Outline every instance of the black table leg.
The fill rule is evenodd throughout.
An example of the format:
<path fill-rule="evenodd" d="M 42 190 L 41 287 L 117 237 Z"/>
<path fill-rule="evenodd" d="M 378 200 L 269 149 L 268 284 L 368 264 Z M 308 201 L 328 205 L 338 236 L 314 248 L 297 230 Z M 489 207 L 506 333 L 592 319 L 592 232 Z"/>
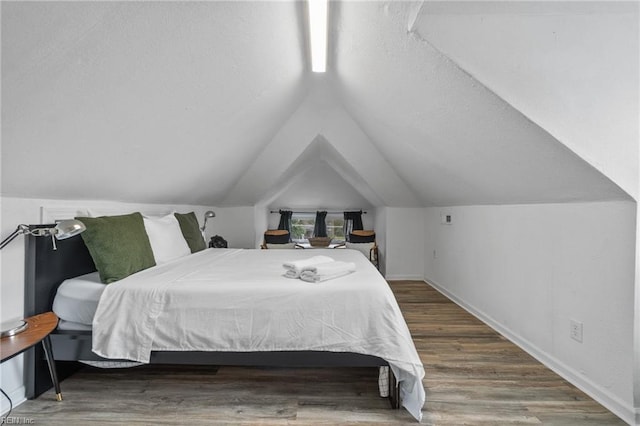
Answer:
<path fill-rule="evenodd" d="M 401 409 L 400 392 L 399 384 L 391 368 L 392 367 L 388 367 L 389 373 L 389 400 L 393 409 Z"/>
<path fill-rule="evenodd" d="M 56 370 L 50 339 L 51 338 L 47 335 L 42 341 L 43 348 L 45 353 L 46 360 L 49 368 L 51 378 L 55 389 L 57 401 L 61 401 L 62 399 L 61 392 Z"/>

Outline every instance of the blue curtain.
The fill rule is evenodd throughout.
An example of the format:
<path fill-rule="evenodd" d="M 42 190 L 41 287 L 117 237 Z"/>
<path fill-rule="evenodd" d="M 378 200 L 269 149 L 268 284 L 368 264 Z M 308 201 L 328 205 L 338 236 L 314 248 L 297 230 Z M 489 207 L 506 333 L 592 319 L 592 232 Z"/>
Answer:
<path fill-rule="evenodd" d="M 280 219 L 278 227 L 278 229 L 282 230 L 286 230 L 289 231 L 290 236 L 291 234 L 292 228 L 291 223 L 293 211 L 279 210 L 280 215 Z"/>
<path fill-rule="evenodd" d="M 327 237 L 327 232 L 326 221 L 327 211 L 317 211 L 316 214 L 314 229 L 313 234 L 314 237 Z"/>

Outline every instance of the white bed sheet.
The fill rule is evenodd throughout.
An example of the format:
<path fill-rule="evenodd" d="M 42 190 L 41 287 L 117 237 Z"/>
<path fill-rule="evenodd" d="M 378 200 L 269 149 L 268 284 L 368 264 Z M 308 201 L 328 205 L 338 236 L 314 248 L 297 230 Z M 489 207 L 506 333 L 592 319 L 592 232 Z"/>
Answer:
<path fill-rule="evenodd" d="M 58 287 L 53 303 L 52 309 L 57 316 L 65 323 L 61 328 L 70 329 L 87 329 L 84 327 L 79 327 L 73 328 L 76 324 L 86 326 L 90 329 L 101 295 L 107 285 L 100 281 L 98 271 L 81 276 L 66 280 Z"/>
<path fill-rule="evenodd" d="M 89 325 L 81 323 L 60 319 L 57 326 L 57 330 L 70 331 L 92 331 L 92 325 Z"/>
<path fill-rule="evenodd" d="M 422 381 L 424 369 L 394 296 L 383 277 L 360 252 L 352 250 L 262 250 L 216 249 L 203 251 L 138 273 L 107 286 L 101 297 L 93 323 L 93 351 L 104 358 L 149 362 L 151 350 L 192 351 L 260 351 L 309 350 L 359 353 L 378 356 L 389 363 L 400 384 L 402 404 L 419 421 L 425 397 Z M 356 272 L 330 281 L 311 283 L 284 277 L 283 262 L 302 259 L 319 254 L 326 255 L 338 260 L 356 263 Z"/>

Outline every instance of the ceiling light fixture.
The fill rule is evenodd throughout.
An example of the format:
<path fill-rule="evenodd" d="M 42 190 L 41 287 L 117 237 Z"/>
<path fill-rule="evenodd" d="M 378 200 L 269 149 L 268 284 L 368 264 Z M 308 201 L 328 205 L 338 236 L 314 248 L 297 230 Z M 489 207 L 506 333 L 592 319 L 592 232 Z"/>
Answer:
<path fill-rule="evenodd" d="M 328 0 L 308 0 L 309 22 L 310 41 L 311 49 L 312 71 L 322 73 L 326 71 L 327 53 L 327 38 Z"/>

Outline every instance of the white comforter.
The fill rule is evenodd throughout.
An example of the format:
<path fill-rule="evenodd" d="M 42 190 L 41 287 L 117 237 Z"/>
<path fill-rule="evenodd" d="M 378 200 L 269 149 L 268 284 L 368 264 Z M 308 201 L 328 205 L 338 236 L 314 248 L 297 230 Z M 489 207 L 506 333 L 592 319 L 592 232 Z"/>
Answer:
<path fill-rule="evenodd" d="M 267 250 L 211 249 L 145 270 L 107 286 L 100 300 L 93 324 L 93 352 L 106 358 L 149 362 L 151 350 L 190 351 L 265 351 L 308 350 L 361 353 L 377 356 L 387 361 L 400 382 L 402 403 L 413 416 L 420 420 L 425 397 L 422 381 L 424 370 L 396 300 L 384 279 L 360 252 L 352 250 Z M 311 283 L 284 277 L 283 262 L 306 258 L 319 253 L 338 260 L 356 263 L 356 273 L 320 283 Z"/>

